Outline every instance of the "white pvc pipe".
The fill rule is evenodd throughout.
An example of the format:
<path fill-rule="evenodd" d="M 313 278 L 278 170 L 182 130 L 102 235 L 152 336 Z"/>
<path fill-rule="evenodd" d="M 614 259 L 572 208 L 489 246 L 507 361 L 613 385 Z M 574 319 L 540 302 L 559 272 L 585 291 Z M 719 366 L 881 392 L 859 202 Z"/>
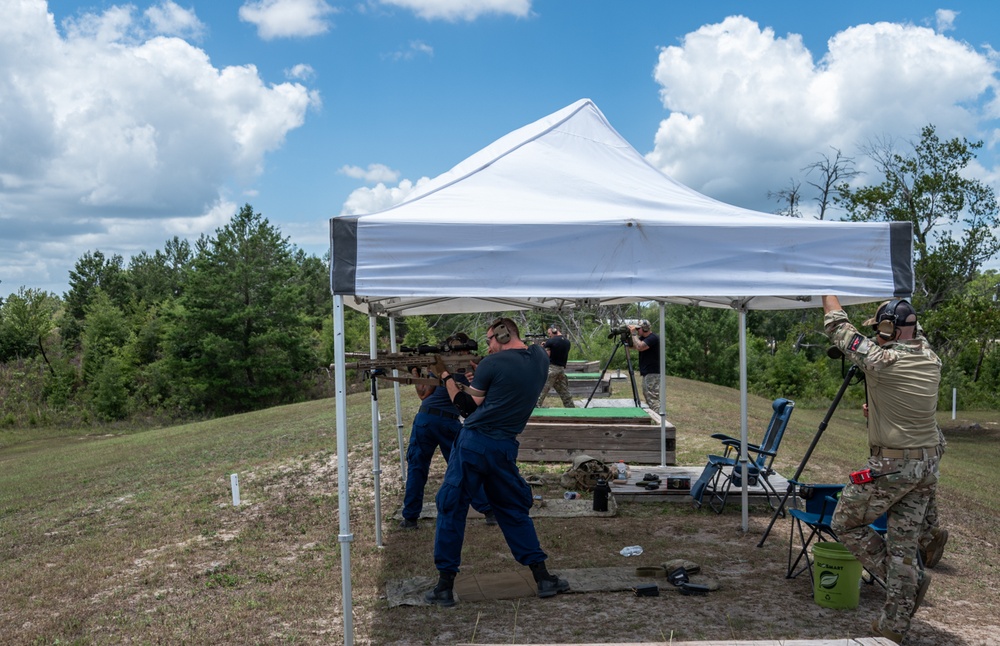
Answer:
<path fill-rule="evenodd" d="M 240 496 L 238 476 L 235 472 L 230 477 L 231 485 L 233 506 L 240 506 Z"/>
<path fill-rule="evenodd" d="M 952 415 L 951 419 L 954 420 L 956 419 L 957 405 L 957 388 L 953 388 L 952 405 Z"/>

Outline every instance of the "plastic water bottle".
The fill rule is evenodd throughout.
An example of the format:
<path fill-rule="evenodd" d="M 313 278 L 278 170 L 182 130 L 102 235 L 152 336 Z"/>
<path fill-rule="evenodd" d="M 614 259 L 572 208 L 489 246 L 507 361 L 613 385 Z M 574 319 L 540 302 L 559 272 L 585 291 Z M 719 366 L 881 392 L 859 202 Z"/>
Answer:
<path fill-rule="evenodd" d="M 618 480 L 627 480 L 628 474 L 628 468 L 624 461 L 619 460 L 616 465 L 616 473 L 615 478 Z"/>
<path fill-rule="evenodd" d="M 630 546 L 623 548 L 620 552 L 620 554 L 627 557 L 641 555 L 643 552 L 643 547 L 636 545 L 634 546 Z"/>
<path fill-rule="evenodd" d="M 575 491 L 566 491 L 564 494 L 564 499 L 568 500 L 572 500 L 577 499 L 580 497 L 579 493 Z"/>

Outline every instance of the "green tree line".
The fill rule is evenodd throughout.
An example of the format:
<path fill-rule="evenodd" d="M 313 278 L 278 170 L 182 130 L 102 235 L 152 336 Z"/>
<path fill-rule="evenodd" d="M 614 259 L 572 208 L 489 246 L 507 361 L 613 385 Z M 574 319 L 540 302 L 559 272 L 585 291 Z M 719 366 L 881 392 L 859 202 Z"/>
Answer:
<path fill-rule="evenodd" d="M 69 290 L 61 296 L 23 287 L 0 303 L 0 426 L 74 426 L 129 420 L 137 423 L 229 414 L 331 395 L 332 327 L 327 259 L 304 254 L 247 203 L 224 227 L 191 243 L 175 237 L 153 253 L 141 252 L 126 263 L 121 256 L 88 250 L 69 273 Z M 857 221 L 906 221 L 913 222 L 916 284 L 913 300 L 924 330 L 945 362 L 941 401 L 950 403 L 952 387 L 965 408 L 1000 408 L 1000 275 L 982 267 L 997 254 L 998 205 L 991 189 L 966 173 L 981 143 L 957 139 L 942 141 L 930 125 L 907 153 L 883 142 L 867 150 L 881 172 L 876 182 L 854 188 L 837 180 L 859 176 L 842 154 L 802 170 L 825 173 L 818 187 L 823 216 L 839 206 L 846 218 Z M 841 383 L 843 366 L 827 357 L 821 310 L 817 309 L 748 313 L 748 383 L 753 392 L 769 397 L 783 396 L 818 404 L 829 401 Z M 655 302 L 543 312 L 518 312 L 406 317 L 396 325 L 400 345 L 436 344 L 462 330 L 485 346 L 485 327 L 501 313 L 518 320 L 524 334 L 542 335 L 548 326 L 556 324 L 573 343 L 572 359 L 599 360 L 602 368 L 623 369 L 637 357 L 613 332 L 624 322 L 647 318 L 659 330 L 659 307 Z M 738 318 L 734 311 L 668 304 L 664 310 L 666 374 L 729 386 L 738 385 Z M 368 317 L 350 309 L 346 313 L 345 340 L 348 350 L 368 351 Z M 380 348 L 389 348 L 389 322 L 377 320 Z M 849 310 L 857 324 L 872 312 L 873 304 Z M 798 187 L 786 213 L 795 216 Z M 351 375 L 351 382 L 360 386 L 364 376 Z M 847 397 L 864 398 L 856 389 Z"/>

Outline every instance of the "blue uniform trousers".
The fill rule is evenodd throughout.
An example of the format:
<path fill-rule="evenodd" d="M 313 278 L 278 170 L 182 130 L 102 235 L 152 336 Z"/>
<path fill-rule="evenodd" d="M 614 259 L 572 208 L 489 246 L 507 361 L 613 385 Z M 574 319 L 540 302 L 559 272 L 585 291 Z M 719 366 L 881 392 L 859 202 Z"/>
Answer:
<path fill-rule="evenodd" d="M 515 559 L 522 565 L 530 565 L 544 561 L 548 557 L 541 548 L 529 511 L 533 502 L 531 488 L 520 475 L 516 465 L 518 443 L 515 438 L 494 439 L 473 430 L 463 429 L 453 449 L 442 486 L 436 497 L 438 513 L 434 553 L 436 569 L 443 572 L 459 572 L 469 503 L 475 492 L 484 489 L 502 533 Z"/>
<path fill-rule="evenodd" d="M 409 520 L 418 520 L 423 507 L 424 491 L 435 450 L 439 448 L 445 461 L 448 462 L 455 440 L 462 428 L 461 422 L 457 419 L 449 419 L 428 413 L 418 412 L 414 418 L 407 453 L 407 477 L 402 516 Z M 473 508 L 484 514 L 491 510 L 484 493 L 480 489 L 472 499 Z"/>

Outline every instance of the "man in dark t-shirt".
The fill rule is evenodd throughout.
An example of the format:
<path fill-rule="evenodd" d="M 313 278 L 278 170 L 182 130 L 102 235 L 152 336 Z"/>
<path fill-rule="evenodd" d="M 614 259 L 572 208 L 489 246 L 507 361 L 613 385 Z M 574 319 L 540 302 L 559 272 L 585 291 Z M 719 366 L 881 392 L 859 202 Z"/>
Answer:
<path fill-rule="evenodd" d="M 659 339 L 657 335 L 652 333 L 649 321 L 643 320 L 637 325 L 629 325 L 632 344 L 638 352 L 638 363 L 643 385 L 643 396 L 648 407 L 654 411 L 658 411 L 660 403 L 660 360 Z"/>
<path fill-rule="evenodd" d="M 460 566 L 468 508 L 474 494 L 482 487 L 512 554 L 519 563 L 530 568 L 540 597 L 550 597 L 569 590 L 569 583 L 548 572 L 545 563 L 547 555 L 541 548 L 529 511 L 533 503 L 531 488 L 520 475 L 516 462 L 518 451 L 517 437 L 524 429 L 547 377 L 548 359 L 540 346 L 525 344 L 520 338 L 517 326 L 510 318 L 500 318 L 491 324 L 487 333 L 490 354 L 481 361 L 469 387 L 460 387 L 444 365 L 435 366 L 457 408 L 466 418 L 453 450 L 437 499 L 438 514 L 433 558 L 440 577 L 436 586 L 424 596 L 429 603 L 444 606 L 454 606 L 453 585 Z"/>
<path fill-rule="evenodd" d="M 548 338 L 542 345 L 549 357 L 548 377 L 537 403 L 537 407 L 542 407 L 550 389 L 554 388 L 561 398 L 564 408 L 575 408 L 575 404 L 570 393 L 568 380 L 565 371 L 571 346 L 571 342 L 561 334 L 560 330 L 556 326 L 552 326 L 547 329 Z"/>

